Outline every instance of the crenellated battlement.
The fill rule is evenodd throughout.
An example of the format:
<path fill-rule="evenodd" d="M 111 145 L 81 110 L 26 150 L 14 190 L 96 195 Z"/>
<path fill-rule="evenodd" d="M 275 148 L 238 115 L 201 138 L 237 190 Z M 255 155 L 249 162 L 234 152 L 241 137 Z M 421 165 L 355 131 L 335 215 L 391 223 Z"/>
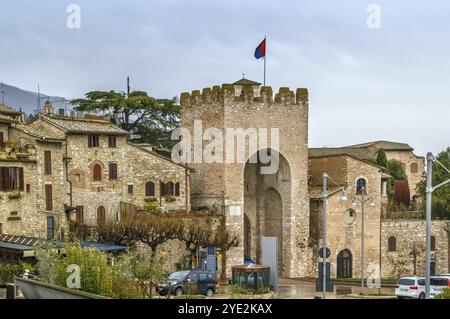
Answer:
<path fill-rule="evenodd" d="M 191 93 L 185 92 L 181 94 L 180 101 L 182 108 L 188 108 L 208 104 L 221 103 L 227 101 L 242 102 L 248 104 L 257 104 L 284 105 L 300 104 L 308 101 L 308 90 L 305 88 L 298 88 L 295 93 L 287 87 L 281 87 L 275 95 L 273 93 L 272 87 L 268 86 L 259 87 L 251 85 L 243 85 L 238 90 L 237 86 L 230 84 L 224 84 L 221 86 L 214 86 L 211 88 L 205 88 L 201 91 L 199 90 L 195 90 Z"/>

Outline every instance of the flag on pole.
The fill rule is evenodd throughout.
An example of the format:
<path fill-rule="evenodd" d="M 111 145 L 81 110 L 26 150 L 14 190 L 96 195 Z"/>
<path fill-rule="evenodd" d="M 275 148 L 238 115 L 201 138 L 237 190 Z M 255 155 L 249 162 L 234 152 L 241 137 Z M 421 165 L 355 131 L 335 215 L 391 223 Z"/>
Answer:
<path fill-rule="evenodd" d="M 264 39 L 258 46 L 255 51 L 254 55 L 256 59 L 261 59 L 259 58 L 265 57 L 266 53 L 266 39 Z"/>

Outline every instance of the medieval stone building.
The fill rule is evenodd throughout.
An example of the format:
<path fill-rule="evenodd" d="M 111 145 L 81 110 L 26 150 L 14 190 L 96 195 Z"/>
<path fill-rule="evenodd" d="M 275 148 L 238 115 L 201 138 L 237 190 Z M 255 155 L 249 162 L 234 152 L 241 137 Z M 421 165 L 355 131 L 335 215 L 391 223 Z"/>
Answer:
<path fill-rule="evenodd" d="M 165 210 L 190 210 L 190 200 L 187 168 L 155 153 L 148 146 L 131 144 L 127 141 L 128 133 L 101 117 L 76 118 L 47 115 L 39 115 L 27 124 L 23 124 L 13 117 L 18 115 L 7 110 L 11 115 L 0 114 L 0 128 L 3 135 L 0 157 L 0 233 L 29 236 L 52 239 L 61 239 L 68 230 L 68 220 L 92 226 L 119 219 L 120 203 L 129 203 L 141 207 L 150 202 L 156 202 Z"/>

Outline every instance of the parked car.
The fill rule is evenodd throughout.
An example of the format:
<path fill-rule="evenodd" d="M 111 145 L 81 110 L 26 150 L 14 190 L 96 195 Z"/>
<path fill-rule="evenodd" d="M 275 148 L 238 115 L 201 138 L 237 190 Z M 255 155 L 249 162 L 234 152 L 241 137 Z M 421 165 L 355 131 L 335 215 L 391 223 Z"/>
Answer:
<path fill-rule="evenodd" d="M 217 281 L 215 273 L 205 271 L 197 270 L 186 270 L 184 271 L 178 271 L 171 274 L 168 278 L 166 283 L 159 284 L 156 289 L 160 295 L 167 295 L 170 288 L 170 294 L 177 296 L 189 293 L 190 294 L 203 294 L 209 297 L 213 296 L 216 292 Z"/>
<path fill-rule="evenodd" d="M 425 299 L 425 278 L 421 277 L 403 277 L 398 280 L 396 285 L 395 294 L 399 299 L 407 298 L 420 299 Z"/>
<path fill-rule="evenodd" d="M 395 292 L 396 296 L 400 299 L 404 298 L 425 299 L 425 278 L 421 277 L 404 277 L 399 279 L 397 283 Z M 450 276 L 432 276 L 430 279 L 430 297 L 433 298 L 442 292 L 442 289 L 450 287 Z"/>
<path fill-rule="evenodd" d="M 444 288 L 450 288 L 450 276 L 440 275 L 442 276 L 434 276 L 430 278 L 430 297 L 433 298 L 437 295 L 441 293 Z"/>

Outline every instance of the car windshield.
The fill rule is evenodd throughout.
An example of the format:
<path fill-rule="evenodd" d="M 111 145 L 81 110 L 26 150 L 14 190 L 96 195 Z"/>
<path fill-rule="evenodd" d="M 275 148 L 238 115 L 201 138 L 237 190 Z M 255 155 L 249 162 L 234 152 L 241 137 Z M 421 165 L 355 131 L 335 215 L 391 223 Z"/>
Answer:
<path fill-rule="evenodd" d="M 415 285 L 415 280 L 413 279 L 407 279 L 403 278 L 398 281 L 398 285 L 405 285 L 410 286 Z"/>
<path fill-rule="evenodd" d="M 172 273 L 169 277 L 170 280 L 176 280 L 178 281 L 183 279 L 188 275 L 189 271 L 177 271 L 179 272 Z"/>

